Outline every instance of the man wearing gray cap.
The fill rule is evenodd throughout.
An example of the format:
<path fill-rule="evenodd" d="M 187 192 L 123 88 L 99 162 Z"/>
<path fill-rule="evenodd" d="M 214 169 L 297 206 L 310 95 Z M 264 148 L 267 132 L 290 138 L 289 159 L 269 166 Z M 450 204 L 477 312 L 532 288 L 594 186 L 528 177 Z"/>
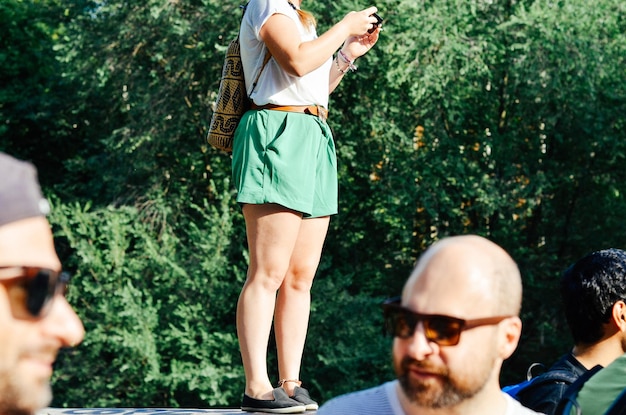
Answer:
<path fill-rule="evenodd" d="M 50 404 L 52 396 L 50 382 L 53 364 L 60 348 L 74 346 L 83 341 L 84 329 L 80 320 L 64 297 L 65 287 L 69 279 L 67 274 L 61 272 L 61 264 L 55 250 L 51 229 L 45 216 L 49 210 L 49 205 L 42 196 L 35 168 L 30 164 L 0 153 L 0 415 L 28 415 Z"/>

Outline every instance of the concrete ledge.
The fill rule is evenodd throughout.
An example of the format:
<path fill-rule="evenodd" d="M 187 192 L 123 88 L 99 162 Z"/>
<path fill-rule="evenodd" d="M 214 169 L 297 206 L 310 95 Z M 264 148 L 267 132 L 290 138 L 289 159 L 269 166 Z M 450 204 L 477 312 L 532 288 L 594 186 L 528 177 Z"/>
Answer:
<path fill-rule="evenodd" d="M 235 414 L 239 414 L 245 413 L 238 409 L 200 409 L 178 408 L 45 408 L 37 413 L 37 415 L 194 415 L 217 414 L 228 415 Z"/>
<path fill-rule="evenodd" d="M 239 409 L 232 408 L 220 409 L 201 409 L 179 408 L 46 408 L 38 411 L 37 415 L 204 415 L 211 414 L 232 415 L 236 414 L 240 415 L 244 413 L 250 414 L 250 412 L 244 412 Z M 304 414 L 313 414 L 317 411 L 308 411 Z"/>

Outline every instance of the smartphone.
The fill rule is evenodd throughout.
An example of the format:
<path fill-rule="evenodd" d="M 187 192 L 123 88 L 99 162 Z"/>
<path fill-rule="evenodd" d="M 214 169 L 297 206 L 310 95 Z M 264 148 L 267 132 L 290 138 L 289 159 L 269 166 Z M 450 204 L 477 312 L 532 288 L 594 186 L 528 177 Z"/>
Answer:
<path fill-rule="evenodd" d="M 367 33 L 373 33 L 377 26 L 379 26 L 383 21 L 383 20 L 378 14 L 374 13 L 371 15 L 377 19 L 377 22 L 373 24 L 373 27 L 367 31 L 369 32 Z"/>

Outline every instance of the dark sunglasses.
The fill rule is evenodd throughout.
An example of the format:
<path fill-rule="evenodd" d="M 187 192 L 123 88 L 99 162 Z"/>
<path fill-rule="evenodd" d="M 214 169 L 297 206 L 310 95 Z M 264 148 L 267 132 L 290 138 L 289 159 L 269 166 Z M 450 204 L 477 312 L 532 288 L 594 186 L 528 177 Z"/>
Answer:
<path fill-rule="evenodd" d="M 0 282 L 9 282 L 7 290 L 11 303 L 12 311 L 15 318 L 41 318 L 45 316 L 50 309 L 50 306 L 55 295 L 60 294 L 65 295 L 66 288 L 71 276 L 67 273 L 39 267 L 21 266 L 0 266 Z"/>
<path fill-rule="evenodd" d="M 416 313 L 400 305 L 400 298 L 394 298 L 386 301 L 382 304 L 384 316 L 386 332 L 395 337 L 405 339 L 409 338 L 413 335 L 418 324 L 422 322 L 426 339 L 436 343 L 441 346 L 453 346 L 458 344 L 462 331 L 481 326 L 493 325 L 513 316 L 498 316 L 478 319 L 466 320 L 450 316 L 425 314 Z"/>

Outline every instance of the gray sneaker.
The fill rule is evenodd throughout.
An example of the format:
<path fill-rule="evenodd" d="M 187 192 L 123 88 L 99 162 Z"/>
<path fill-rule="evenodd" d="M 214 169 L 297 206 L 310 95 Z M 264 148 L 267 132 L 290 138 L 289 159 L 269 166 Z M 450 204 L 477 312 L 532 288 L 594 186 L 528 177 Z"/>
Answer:
<path fill-rule="evenodd" d="M 252 412 L 260 412 L 282 414 L 286 414 L 301 413 L 306 411 L 306 406 L 302 403 L 290 398 L 281 386 L 272 390 L 273 392 L 274 400 L 261 400 L 253 398 L 245 394 L 243 396 L 241 407 L 241 411 Z"/>
<path fill-rule="evenodd" d="M 292 399 L 296 401 L 305 406 L 306 410 L 317 410 L 319 407 L 318 403 L 311 399 L 308 390 L 304 388 L 300 387 L 294 387 L 294 395 L 290 397 Z"/>

